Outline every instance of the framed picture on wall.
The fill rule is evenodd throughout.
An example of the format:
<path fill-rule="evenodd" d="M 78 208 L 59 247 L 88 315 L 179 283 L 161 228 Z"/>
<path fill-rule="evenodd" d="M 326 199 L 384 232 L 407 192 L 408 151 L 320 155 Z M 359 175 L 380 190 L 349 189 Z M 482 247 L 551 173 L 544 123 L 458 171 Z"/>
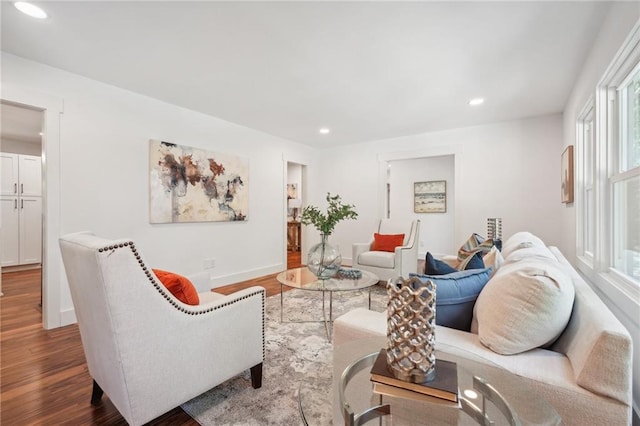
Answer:
<path fill-rule="evenodd" d="M 561 170 L 562 174 L 561 179 L 561 195 L 562 203 L 573 203 L 574 199 L 574 181 L 573 158 L 573 145 L 569 145 L 562 154 L 561 161 Z"/>
<path fill-rule="evenodd" d="M 438 181 L 414 182 L 414 213 L 446 213 L 446 181 L 442 180 Z"/>

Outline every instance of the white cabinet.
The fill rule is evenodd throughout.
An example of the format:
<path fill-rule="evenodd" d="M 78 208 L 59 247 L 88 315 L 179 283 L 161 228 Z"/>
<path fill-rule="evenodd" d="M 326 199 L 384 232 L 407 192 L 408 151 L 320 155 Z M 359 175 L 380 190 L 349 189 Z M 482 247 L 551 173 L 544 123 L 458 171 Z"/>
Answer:
<path fill-rule="evenodd" d="M 18 155 L 14 154 L 0 153 L 0 166 L 1 176 L 0 195 L 18 195 Z"/>
<path fill-rule="evenodd" d="M 20 200 L 19 229 L 20 227 L 19 246 L 19 250 L 20 254 L 19 259 L 20 264 L 27 264 L 40 263 L 42 258 L 42 199 L 39 197 L 22 197 Z"/>
<path fill-rule="evenodd" d="M 10 266 L 19 264 L 19 236 L 20 232 L 19 225 L 19 206 L 17 197 L 0 197 L 1 218 L 2 224 L 0 230 L 1 266 Z"/>
<path fill-rule="evenodd" d="M 2 180 L 0 187 L 0 195 L 31 196 L 41 196 L 42 182 L 42 168 L 41 157 L 6 153 L 0 153 L 0 167 Z"/>
<path fill-rule="evenodd" d="M 9 266 L 40 263 L 42 259 L 42 210 L 41 185 L 41 157 L 14 154 L 0 153 L 1 162 L 0 167 L 2 176 L 0 202 L 1 215 L 0 238 L 0 246 L 2 250 L 0 260 L 0 266 Z"/>

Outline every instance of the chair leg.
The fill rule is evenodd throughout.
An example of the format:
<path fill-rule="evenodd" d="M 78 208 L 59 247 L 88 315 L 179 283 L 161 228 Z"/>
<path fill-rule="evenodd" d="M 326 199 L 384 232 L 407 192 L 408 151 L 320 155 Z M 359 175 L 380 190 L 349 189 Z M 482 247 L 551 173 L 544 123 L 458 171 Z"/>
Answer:
<path fill-rule="evenodd" d="M 256 389 L 260 388 L 262 385 L 262 368 L 263 364 L 261 363 L 250 368 L 251 376 L 251 383 L 253 388 Z"/>
<path fill-rule="evenodd" d="M 103 394 L 103 391 L 94 379 L 93 384 L 93 389 L 91 399 L 91 404 L 93 405 L 97 405 L 100 401 Z"/>

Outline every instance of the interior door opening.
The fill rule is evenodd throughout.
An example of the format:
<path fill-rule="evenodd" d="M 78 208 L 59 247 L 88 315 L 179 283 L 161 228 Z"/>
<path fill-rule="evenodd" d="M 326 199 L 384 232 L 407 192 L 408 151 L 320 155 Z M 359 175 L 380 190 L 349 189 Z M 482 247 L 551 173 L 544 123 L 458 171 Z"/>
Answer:
<path fill-rule="evenodd" d="M 300 222 L 300 217 L 304 205 L 305 195 L 305 184 L 306 166 L 304 165 L 292 162 L 287 162 L 286 191 L 286 214 L 287 218 L 286 235 L 286 249 L 287 269 L 299 267 L 304 263 L 302 259 L 303 245 L 303 228 Z"/>
<path fill-rule="evenodd" d="M 2 177 L 0 181 L 0 204 L 1 208 L 0 237 L 1 252 L 0 261 L 2 272 L 0 280 L 0 293 L 4 297 L 7 292 L 29 298 L 39 316 L 42 323 L 43 283 L 43 182 L 42 141 L 44 113 L 40 110 L 1 100 L 0 155 Z"/>

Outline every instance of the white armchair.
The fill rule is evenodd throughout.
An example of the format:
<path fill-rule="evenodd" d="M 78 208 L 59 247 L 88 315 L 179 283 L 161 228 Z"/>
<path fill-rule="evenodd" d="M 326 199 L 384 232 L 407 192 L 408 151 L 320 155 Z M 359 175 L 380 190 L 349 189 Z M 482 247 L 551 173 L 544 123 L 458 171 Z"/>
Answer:
<path fill-rule="evenodd" d="M 417 262 L 419 241 L 420 221 L 404 222 L 393 221 L 389 219 L 381 219 L 374 233 L 383 234 L 404 234 L 404 238 L 403 245 L 395 248 L 395 252 L 375 251 L 371 250 L 373 242 L 373 233 L 370 241 L 366 243 L 354 243 L 352 249 L 352 258 L 353 268 L 365 270 L 373 273 L 377 275 L 379 279 L 384 281 L 401 276 L 407 278 L 408 274 L 417 272 Z"/>
<path fill-rule="evenodd" d="M 166 290 L 143 260 L 134 243 L 128 240 L 107 240 L 88 233 L 77 233 L 60 237 L 60 246 L 90 375 L 93 379 L 92 405 L 98 404 L 104 391 L 129 424 L 140 425 L 153 419 L 250 368 L 252 385 L 255 389 L 261 386 L 264 351 L 264 324 L 265 290 L 261 287 L 251 287 L 226 296 L 210 292 L 207 283 L 194 284 L 201 295 L 201 304 L 193 306 L 182 303 Z"/>

